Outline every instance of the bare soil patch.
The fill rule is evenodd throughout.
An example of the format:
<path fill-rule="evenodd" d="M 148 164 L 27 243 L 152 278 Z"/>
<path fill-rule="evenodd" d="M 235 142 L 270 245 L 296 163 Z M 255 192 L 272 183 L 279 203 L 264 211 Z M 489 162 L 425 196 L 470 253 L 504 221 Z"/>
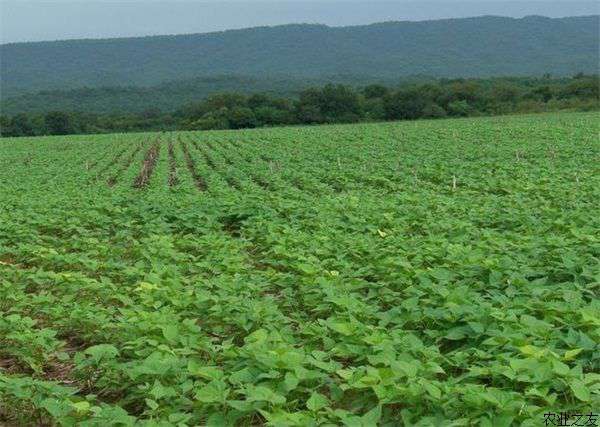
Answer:
<path fill-rule="evenodd" d="M 157 161 L 160 154 L 160 146 L 161 148 L 160 140 L 155 141 L 155 142 L 148 150 L 143 161 L 141 170 L 134 182 L 133 187 L 139 189 L 147 187 L 148 184 L 154 170 Z"/>

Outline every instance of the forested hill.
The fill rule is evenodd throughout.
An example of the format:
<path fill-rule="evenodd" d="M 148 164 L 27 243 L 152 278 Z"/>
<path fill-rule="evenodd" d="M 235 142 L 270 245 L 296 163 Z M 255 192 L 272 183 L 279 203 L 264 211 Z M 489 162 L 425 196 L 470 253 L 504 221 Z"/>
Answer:
<path fill-rule="evenodd" d="M 127 85 L 139 86 L 154 85 L 167 81 L 213 75 L 288 76 L 295 78 L 318 78 L 347 75 L 376 79 L 395 78 L 408 75 L 424 75 L 444 77 L 476 77 L 506 75 L 562 75 L 597 72 L 599 16 L 575 17 L 555 19 L 533 16 L 520 19 L 487 16 L 474 18 L 413 22 L 390 22 L 363 26 L 329 27 L 322 25 L 286 25 L 201 34 L 94 40 L 78 40 L 6 44 L 0 46 L 0 69 L 2 97 L 38 90 Z"/>

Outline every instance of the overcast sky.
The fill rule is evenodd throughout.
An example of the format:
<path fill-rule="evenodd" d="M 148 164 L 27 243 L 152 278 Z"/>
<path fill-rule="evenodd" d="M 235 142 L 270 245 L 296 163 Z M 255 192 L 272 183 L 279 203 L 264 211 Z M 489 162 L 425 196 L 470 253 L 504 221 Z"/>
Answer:
<path fill-rule="evenodd" d="M 102 38 L 111 37 L 195 33 L 256 26 L 292 23 L 321 23 L 333 26 L 365 24 L 393 20 L 419 20 L 475 16 L 490 14 L 515 17 L 520 17 L 533 14 L 554 17 L 599 14 L 599 1 L 547 1 L 543 0 L 523 1 L 506 1 L 484 0 L 471 1 L 451 0 L 423 1 L 357 1 L 327 0 L 315 1 L 287 0 L 271 1 L 249 0 L 209 2 L 203 1 L 156 1 L 152 0 L 122 1 L 99 0 L 57 1 L 29 0 L 0 0 L 0 43 L 80 38 Z"/>

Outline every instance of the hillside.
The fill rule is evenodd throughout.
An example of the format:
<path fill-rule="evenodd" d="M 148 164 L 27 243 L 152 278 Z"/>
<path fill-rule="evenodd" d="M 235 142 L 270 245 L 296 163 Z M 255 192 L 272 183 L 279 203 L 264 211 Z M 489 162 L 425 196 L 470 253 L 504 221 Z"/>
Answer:
<path fill-rule="evenodd" d="M 96 40 L 79 40 L 6 44 L 0 46 L 1 64 L 1 86 L 3 98 L 33 91 L 87 87 L 157 85 L 166 81 L 216 75 L 274 76 L 298 79 L 345 75 L 384 79 L 423 74 L 444 77 L 480 77 L 496 75 L 540 75 L 544 73 L 559 75 L 597 71 L 599 16 L 577 17 L 554 19 L 532 16 L 519 19 L 487 16 L 474 18 L 411 22 L 389 22 L 364 26 L 330 27 L 319 25 L 290 25 L 254 28 L 203 34 Z"/>
<path fill-rule="evenodd" d="M 353 78 L 349 76 L 334 76 L 329 79 L 282 77 L 256 77 L 228 75 L 201 77 L 171 81 L 152 86 L 116 86 L 91 88 L 55 89 L 17 95 L 0 100 L 0 109 L 3 114 L 11 115 L 19 113 L 42 113 L 55 110 L 100 113 L 137 113 L 152 109 L 158 109 L 162 111 L 171 111 L 191 102 L 197 102 L 214 93 L 231 92 L 250 94 L 259 92 L 274 96 L 293 97 L 297 96 L 298 92 L 308 87 L 321 85 L 331 80 L 336 82 L 354 85 L 363 85 L 375 82 L 369 79 Z M 422 81 L 426 78 L 402 78 L 402 82 Z M 399 83 L 399 80 L 379 82 L 383 83 Z"/>

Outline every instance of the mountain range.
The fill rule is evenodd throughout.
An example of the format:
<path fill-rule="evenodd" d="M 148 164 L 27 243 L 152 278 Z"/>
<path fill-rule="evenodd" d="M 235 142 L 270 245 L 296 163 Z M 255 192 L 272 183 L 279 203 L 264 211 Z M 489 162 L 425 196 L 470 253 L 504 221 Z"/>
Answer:
<path fill-rule="evenodd" d="M 175 105 L 173 85 L 180 88 L 191 85 L 194 96 L 204 96 L 214 90 L 242 90 L 254 87 L 260 90 L 279 92 L 301 88 L 315 82 L 347 82 L 396 81 L 409 76 L 445 77 L 536 76 L 548 73 L 556 76 L 598 72 L 600 16 L 553 18 L 530 16 L 518 19 L 494 16 L 414 22 L 387 22 L 363 26 L 329 27 L 324 25 L 300 24 L 253 28 L 201 34 L 109 39 L 96 39 L 0 44 L 0 86 L 3 111 L 15 111 L 25 106 L 48 102 L 48 91 L 53 91 L 51 97 L 77 100 L 85 90 L 88 96 L 107 96 L 107 87 L 117 96 L 121 90 L 141 90 L 156 94 L 154 105 L 160 107 Z M 222 76 L 237 76 L 228 80 Z"/>

